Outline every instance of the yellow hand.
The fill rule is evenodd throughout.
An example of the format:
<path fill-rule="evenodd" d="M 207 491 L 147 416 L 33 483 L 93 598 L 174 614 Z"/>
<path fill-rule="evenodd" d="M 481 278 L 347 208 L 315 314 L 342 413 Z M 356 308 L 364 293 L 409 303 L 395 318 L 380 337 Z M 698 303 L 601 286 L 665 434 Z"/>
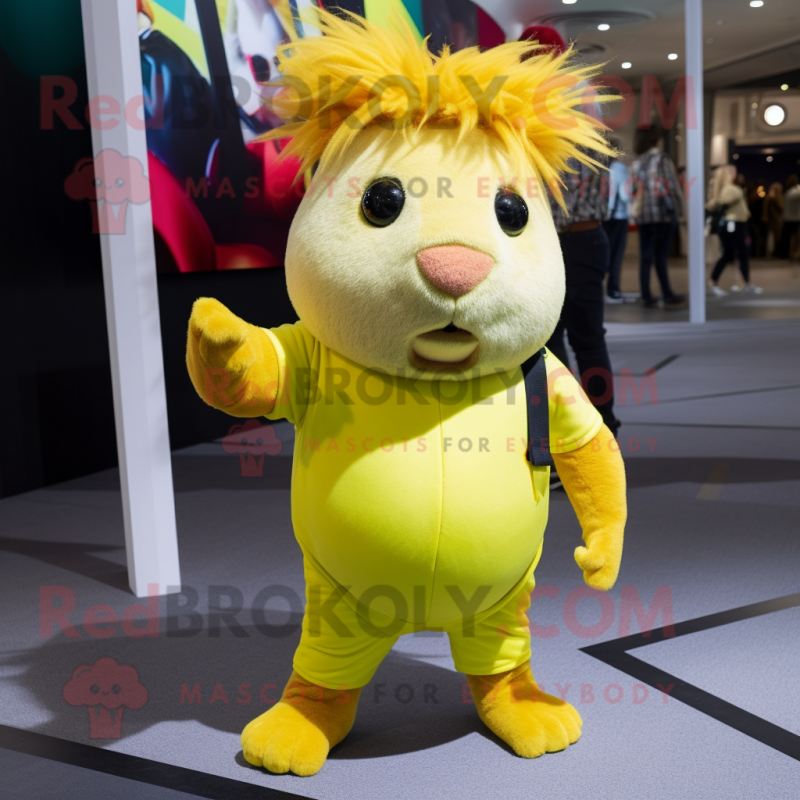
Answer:
<path fill-rule="evenodd" d="M 274 407 L 278 383 L 278 362 L 274 347 L 266 333 L 258 327 L 249 324 L 232 313 L 220 301 L 202 297 L 195 302 L 190 320 L 187 347 L 187 367 L 194 387 L 206 403 L 235 416 L 250 417 L 269 413 Z"/>
<path fill-rule="evenodd" d="M 553 455 L 557 470 L 582 526 L 585 545 L 577 547 L 574 554 L 576 562 L 583 571 L 586 584 L 593 588 L 606 591 L 614 585 L 618 575 L 622 553 L 624 529 L 627 514 L 624 467 L 620 453 L 608 428 L 604 425 L 592 441 L 570 453 Z"/>
<path fill-rule="evenodd" d="M 615 532 L 596 531 L 590 539 L 588 547 L 580 546 L 575 549 L 574 555 L 576 563 L 583 571 L 585 583 L 593 588 L 606 591 L 612 588 L 617 578 L 620 566 L 622 551 L 622 534 Z"/>

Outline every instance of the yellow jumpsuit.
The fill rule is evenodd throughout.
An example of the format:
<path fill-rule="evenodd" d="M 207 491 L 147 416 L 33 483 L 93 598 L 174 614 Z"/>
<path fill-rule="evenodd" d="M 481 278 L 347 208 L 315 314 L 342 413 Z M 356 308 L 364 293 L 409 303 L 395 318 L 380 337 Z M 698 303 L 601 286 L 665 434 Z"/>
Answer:
<path fill-rule="evenodd" d="M 525 392 L 521 369 L 464 381 L 429 381 L 391 376 L 368 370 L 320 344 L 300 322 L 266 331 L 277 351 L 279 366 L 278 397 L 269 419 L 286 418 L 296 426 L 292 489 L 292 516 L 295 534 L 304 554 L 307 602 L 300 644 L 293 661 L 296 672 L 325 688 L 365 686 L 399 635 L 420 630 L 446 630 L 456 668 L 466 674 L 487 675 L 508 671 L 531 659 L 526 615 L 548 514 L 549 467 L 532 467 L 525 458 L 527 423 Z M 553 453 L 568 453 L 588 443 L 599 431 L 603 421 L 572 376 L 550 352 L 546 359 L 549 388 L 550 445 Z"/>

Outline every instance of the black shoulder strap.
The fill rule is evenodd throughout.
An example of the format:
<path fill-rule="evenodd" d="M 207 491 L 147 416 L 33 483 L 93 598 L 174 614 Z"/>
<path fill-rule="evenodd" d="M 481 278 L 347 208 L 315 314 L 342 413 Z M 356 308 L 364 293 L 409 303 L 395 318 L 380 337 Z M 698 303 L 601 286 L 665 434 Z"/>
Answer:
<path fill-rule="evenodd" d="M 550 451 L 549 426 L 548 389 L 544 347 L 522 365 L 525 387 L 528 435 L 527 460 L 535 466 L 555 466 Z"/>

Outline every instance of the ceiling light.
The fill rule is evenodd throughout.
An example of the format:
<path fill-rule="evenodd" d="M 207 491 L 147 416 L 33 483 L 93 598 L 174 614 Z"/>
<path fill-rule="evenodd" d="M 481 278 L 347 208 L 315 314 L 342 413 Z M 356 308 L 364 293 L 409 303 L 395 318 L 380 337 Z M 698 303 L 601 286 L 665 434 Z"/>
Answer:
<path fill-rule="evenodd" d="M 772 162 L 773 160 L 773 156 L 767 156 L 766 160 L 768 161 L 766 162 Z"/>
<path fill-rule="evenodd" d="M 565 4 L 573 4 L 577 2 L 577 0 L 562 0 L 562 3 Z"/>
<path fill-rule="evenodd" d="M 757 102 L 753 102 L 752 104 L 751 102 L 751 108 L 755 110 L 756 109 L 758 108 L 758 104 Z"/>
<path fill-rule="evenodd" d="M 771 126 L 776 127 L 782 124 L 786 118 L 786 112 L 783 106 L 776 104 L 772 104 L 765 109 L 764 114 L 764 121 Z"/>
<path fill-rule="evenodd" d="M 671 60 L 677 60 L 678 58 L 678 54 L 676 53 L 671 53 L 668 55 L 668 59 Z"/>
<path fill-rule="evenodd" d="M 784 84 L 781 85 L 781 90 L 786 91 L 789 89 L 789 85 L 784 83 Z"/>
<path fill-rule="evenodd" d="M 750 7 L 757 8 L 764 6 L 764 0 L 750 0 Z"/>
<path fill-rule="evenodd" d="M 598 25 L 598 30 L 602 31 L 606 31 L 610 29 L 610 25 L 605 23 L 602 23 Z"/>
<path fill-rule="evenodd" d="M 632 67 L 632 63 L 627 61 L 621 64 L 621 67 L 624 69 L 629 69 Z"/>

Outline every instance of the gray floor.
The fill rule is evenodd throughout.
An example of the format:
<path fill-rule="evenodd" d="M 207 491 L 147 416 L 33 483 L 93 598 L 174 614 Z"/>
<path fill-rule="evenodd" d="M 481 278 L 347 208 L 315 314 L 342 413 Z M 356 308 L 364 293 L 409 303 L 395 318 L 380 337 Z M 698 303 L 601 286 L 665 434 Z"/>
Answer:
<path fill-rule="evenodd" d="M 539 626 L 557 626 L 557 635 L 534 641 L 533 669 L 546 690 L 564 693 L 585 718 L 583 739 L 565 752 L 530 761 L 518 759 L 481 728 L 471 707 L 463 702 L 463 677 L 454 672 L 444 637 L 429 635 L 403 638 L 365 691 L 355 728 L 316 777 L 271 776 L 244 764 L 237 737 L 246 721 L 267 708 L 258 693 L 286 680 L 297 638 L 298 609 L 273 598 L 263 618 L 251 611 L 260 590 L 278 585 L 301 594 L 301 562 L 289 520 L 290 457 L 265 457 L 263 477 L 241 477 L 239 459 L 214 442 L 174 454 L 174 469 L 183 576 L 199 619 L 177 619 L 182 628 L 201 623 L 191 635 L 175 636 L 176 610 L 160 599 L 161 632 L 157 638 L 131 638 L 116 625 L 110 638 L 92 639 L 80 623 L 92 604 L 108 605 L 119 615 L 135 601 L 126 588 L 118 479 L 113 471 L 0 501 L 0 647 L 0 723 L 316 798 L 583 798 L 743 798 L 798 798 L 800 763 L 657 691 L 634 686 L 638 681 L 584 653 L 579 648 L 626 634 L 622 595 L 633 587 L 647 608 L 660 586 L 676 622 L 800 591 L 800 412 L 800 319 L 715 321 L 700 329 L 683 322 L 608 325 L 615 372 L 627 367 L 636 376 L 676 355 L 656 373 L 658 403 L 620 405 L 621 440 L 628 467 L 630 515 L 622 573 L 611 597 L 614 621 L 600 636 L 585 638 L 602 617 L 597 601 L 585 598 L 577 607 L 577 626 L 562 602 L 582 581 L 571 555 L 581 533 L 564 493 L 555 493 L 537 584 L 558 587 L 558 598 L 535 598 L 530 618 Z M 800 730 L 799 609 L 789 609 L 638 649 L 636 656 L 796 734 Z M 87 708 L 67 705 L 62 690 L 75 669 L 106 655 L 135 668 L 149 695 L 144 708 L 124 710 L 120 739 L 91 739 Z M 41 628 L 39 608 L 42 585 L 75 596 L 76 636 Z M 36 787 L 46 778 L 72 785 L 64 766 L 14 755 L 13 780 L 32 787 L 28 797 L 45 796 Z M 226 592 L 242 599 L 237 637 L 227 628 L 212 597 Z M 201 702 L 181 702 L 181 685 L 200 688 Z M 426 683 L 434 686 L 436 702 L 424 702 Z M 291 430 L 278 428 L 288 452 Z"/>
<path fill-rule="evenodd" d="M 731 265 L 721 274 L 719 286 L 729 293 L 720 299 L 708 293 L 706 311 L 709 320 L 761 319 L 800 319 L 800 263 L 770 258 L 751 261 L 751 281 L 763 289 L 763 293 L 756 295 L 730 290 L 743 282 L 738 269 Z M 645 309 L 639 302 L 622 305 L 609 305 L 606 309 L 606 319 L 610 322 L 634 322 L 689 321 L 689 309 Z M 637 296 L 640 291 L 638 253 L 635 236 L 631 234 L 621 274 L 621 290 L 631 296 Z M 686 259 L 671 258 L 669 266 L 670 281 L 674 292 L 684 293 L 688 292 L 688 273 Z M 716 256 L 717 241 L 707 240 L 708 275 Z M 661 294 L 654 270 L 651 270 L 651 289 L 656 297 Z"/>

